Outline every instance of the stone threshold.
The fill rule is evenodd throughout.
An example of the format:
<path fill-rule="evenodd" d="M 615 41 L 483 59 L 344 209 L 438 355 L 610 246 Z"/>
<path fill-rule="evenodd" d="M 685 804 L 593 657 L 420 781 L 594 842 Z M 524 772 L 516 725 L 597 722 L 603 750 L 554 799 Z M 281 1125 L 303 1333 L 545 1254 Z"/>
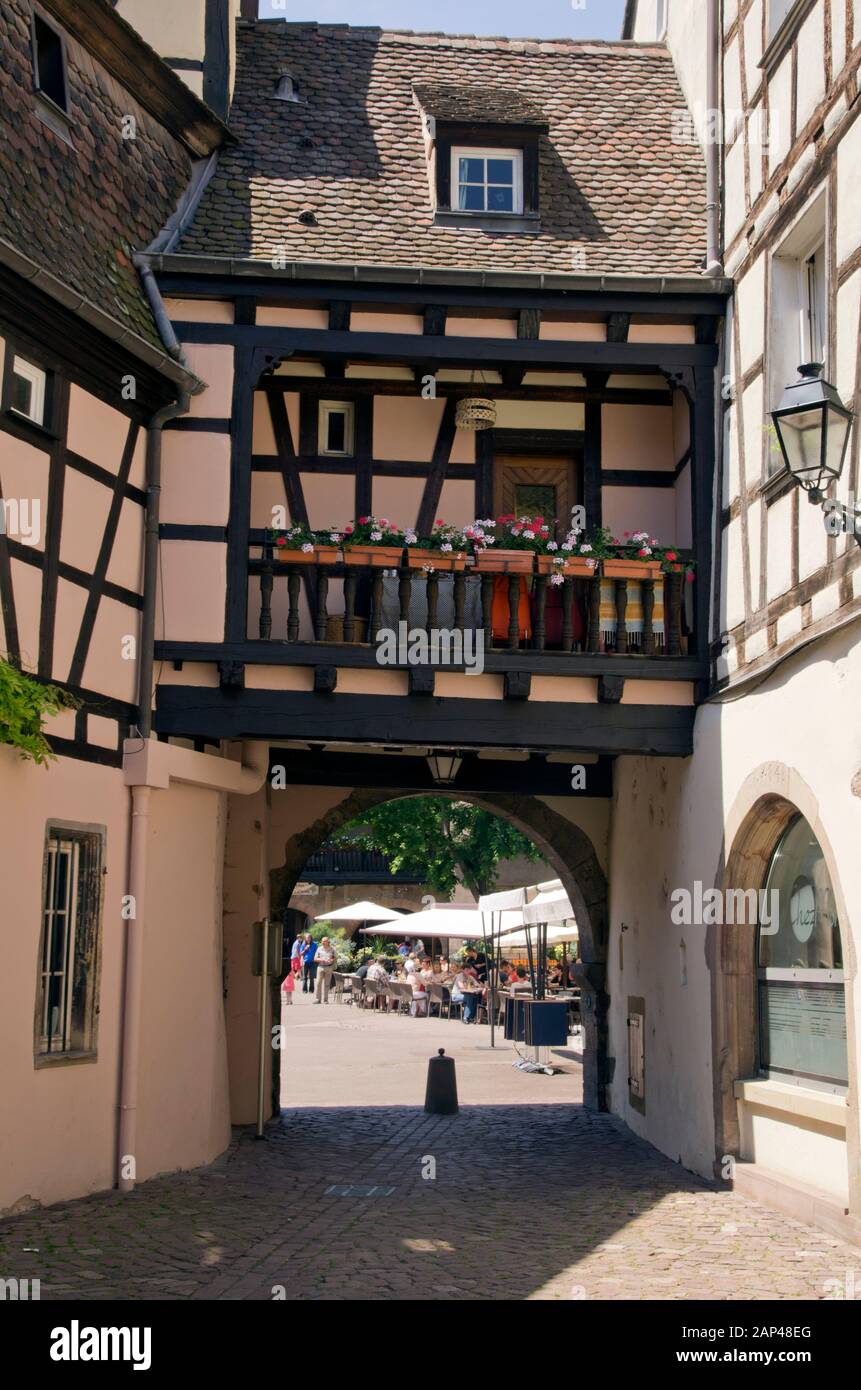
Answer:
<path fill-rule="evenodd" d="M 841 1200 L 826 1192 L 753 1163 L 736 1160 L 733 1189 L 766 1207 L 772 1208 L 801 1222 L 821 1229 L 861 1251 L 861 1217 L 851 1214 Z"/>

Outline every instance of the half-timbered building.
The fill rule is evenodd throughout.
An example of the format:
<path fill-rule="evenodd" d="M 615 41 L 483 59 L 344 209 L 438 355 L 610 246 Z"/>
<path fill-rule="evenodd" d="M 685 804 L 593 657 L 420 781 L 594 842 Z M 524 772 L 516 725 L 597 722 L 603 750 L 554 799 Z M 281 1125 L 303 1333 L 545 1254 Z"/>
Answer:
<path fill-rule="evenodd" d="M 40 1170 L 28 1189 L 21 1154 L 3 1193 L 53 1199 L 118 1180 L 205 1160 L 255 1113 L 258 984 L 251 972 L 251 924 L 285 909 L 306 863 L 338 828 L 380 801 L 437 790 L 471 799 L 520 825 L 564 879 L 580 925 L 585 1104 L 612 1110 L 661 1150 L 707 1176 L 733 1174 L 798 1210 L 800 1170 L 820 1174 L 804 1211 L 837 1227 L 858 1215 L 856 1046 L 852 1021 L 853 769 L 834 742 L 852 707 L 856 555 L 769 465 L 768 409 L 795 345 L 772 350 L 779 315 L 817 325 L 845 401 L 855 401 L 859 272 L 849 200 L 860 28 L 849 4 L 784 5 L 783 30 L 756 87 L 764 5 L 628 5 L 624 40 L 609 43 L 449 37 L 257 19 L 257 4 L 229 0 L 71 5 L 13 0 L 29 129 L 72 150 L 45 175 L 56 201 L 40 211 L 22 171 L 10 205 L 20 262 L 9 269 L 16 293 L 47 306 L 41 338 L 10 321 L 3 420 L 13 469 L 43 456 L 47 529 L 42 553 L 0 536 L 0 579 L 9 659 L 70 687 L 85 702 L 57 733 L 62 773 L 3 763 L 23 813 L 3 855 L 30 868 L 14 889 L 21 1015 L 45 997 L 36 960 L 62 906 L 40 883 L 68 842 L 88 873 L 89 836 L 108 828 L 111 899 L 94 939 L 112 964 L 111 1047 L 106 1051 L 104 971 L 98 1065 L 120 1095 L 76 1172 L 59 1184 Z M 447 569 L 399 544 L 386 560 L 350 544 L 350 527 L 368 515 L 421 542 L 439 521 L 474 532 L 507 513 L 548 517 L 560 541 L 574 520 L 592 534 L 653 536 L 675 559 L 661 570 L 515 568 L 491 551 Z M 137 125 L 133 147 L 98 125 L 105 98 L 87 91 L 86 119 L 62 129 L 38 82 L 38 14 Z M 769 955 L 769 934 L 670 915 L 677 889 L 774 887 L 794 906 Z M 787 112 L 787 142 L 754 159 L 744 118 L 716 160 L 696 106 L 712 90 L 726 116 L 738 73 L 740 108 Z M 820 93 L 797 55 L 802 12 L 823 17 Z M 74 1093 L 56 1058 L 44 1059 L 37 1025 L 34 1064 L 84 1117 L 106 1097 Z M 39 371 L 57 373 L 49 420 L 22 420 L 21 402 L 40 402 Z M 32 1022 L 14 1074 L 20 1104 L 34 1093 Z M 72 183 L 87 157 L 102 171 L 73 217 Z M 295 527 L 317 534 L 307 553 L 277 544 Z M 113 647 L 129 630 L 141 639 L 131 667 Z M 55 205 L 77 253 L 60 260 Z M 107 779 L 85 796 L 67 766 Z M 66 1031 L 66 1063 L 95 1061 Z M 90 334 L 102 332 L 101 375 L 91 370 Z M 440 751 L 455 757 L 451 783 L 438 782 Z M 90 412 L 77 428 L 63 390 Z M 120 394 L 126 376 L 143 382 L 130 404 Z"/>

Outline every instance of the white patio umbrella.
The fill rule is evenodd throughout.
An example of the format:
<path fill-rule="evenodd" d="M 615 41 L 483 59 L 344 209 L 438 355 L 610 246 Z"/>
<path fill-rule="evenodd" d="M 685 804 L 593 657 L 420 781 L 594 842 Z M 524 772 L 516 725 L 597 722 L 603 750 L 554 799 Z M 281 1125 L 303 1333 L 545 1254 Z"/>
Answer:
<path fill-rule="evenodd" d="M 453 938 L 476 939 L 483 937 L 481 914 L 476 908 L 438 906 L 401 917 L 397 924 L 363 929 L 370 935 L 449 939 Z M 506 929 L 512 930 L 523 925 L 522 912 L 504 913 Z"/>
<path fill-rule="evenodd" d="M 346 921 L 389 922 L 402 919 L 406 915 L 369 901 L 362 901 L 342 907 L 333 911 L 321 914 L 313 920 L 319 921 Z"/>

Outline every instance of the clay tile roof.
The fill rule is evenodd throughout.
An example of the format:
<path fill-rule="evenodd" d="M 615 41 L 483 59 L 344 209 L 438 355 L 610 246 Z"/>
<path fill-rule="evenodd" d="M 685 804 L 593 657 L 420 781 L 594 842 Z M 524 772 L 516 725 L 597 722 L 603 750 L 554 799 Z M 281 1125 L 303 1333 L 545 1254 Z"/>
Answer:
<path fill-rule="evenodd" d="M 274 254 L 300 261 L 571 273 L 696 274 L 701 268 L 705 236 L 705 176 L 701 149 L 674 138 L 686 106 L 666 48 L 628 43 L 525 40 L 420 34 L 278 21 L 239 25 L 237 78 L 230 124 L 238 143 L 226 152 L 177 251 L 271 262 Z M 424 125 L 414 91 L 449 112 L 454 95 L 467 101 L 490 89 L 508 110 L 542 112 L 549 129 L 539 133 L 540 230 L 529 233 L 434 225 Z M 286 70 L 298 82 L 299 102 L 274 100 L 277 77 Z"/>
<path fill-rule="evenodd" d="M 423 109 L 430 115 L 443 122 L 494 124 L 510 124 L 548 129 L 547 117 L 528 95 L 516 90 L 472 84 L 415 83 L 413 89 Z"/>

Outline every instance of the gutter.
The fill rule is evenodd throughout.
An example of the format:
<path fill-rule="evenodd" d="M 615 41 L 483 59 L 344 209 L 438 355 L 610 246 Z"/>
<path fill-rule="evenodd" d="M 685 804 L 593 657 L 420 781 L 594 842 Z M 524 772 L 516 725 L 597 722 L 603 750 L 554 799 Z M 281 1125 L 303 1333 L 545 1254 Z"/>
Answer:
<path fill-rule="evenodd" d="M 149 252 L 145 254 L 155 272 L 239 278 L 256 278 L 271 281 L 330 281 L 361 283 L 386 283 L 430 287 L 509 288 L 546 291 L 613 293 L 639 293 L 659 295 L 711 295 L 724 298 L 732 293 L 733 281 L 722 273 L 705 280 L 701 274 L 665 276 L 567 274 L 556 272 L 478 271 L 464 268 L 410 267 L 397 265 L 301 261 L 288 262 L 284 268 L 275 269 L 269 261 L 224 257 Z"/>
<path fill-rule="evenodd" d="M 45 270 L 6 240 L 0 237 L 0 263 L 43 292 L 50 298 L 72 312 L 136 358 L 192 394 L 205 390 L 205 383 L 176 359 L 155 347 L 56 276 Z"/>

